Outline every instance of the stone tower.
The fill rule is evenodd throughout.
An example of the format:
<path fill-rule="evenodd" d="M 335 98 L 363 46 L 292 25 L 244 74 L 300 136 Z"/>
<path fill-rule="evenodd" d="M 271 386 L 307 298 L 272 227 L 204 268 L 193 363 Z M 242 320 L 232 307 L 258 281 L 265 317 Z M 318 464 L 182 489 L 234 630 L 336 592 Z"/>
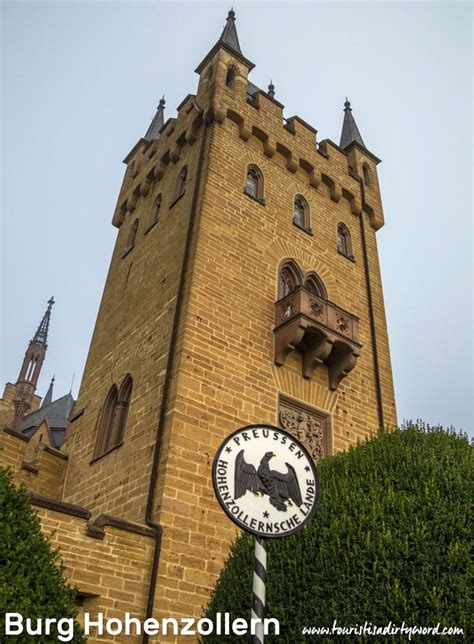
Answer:
<path fill-rule="evenodd" d="M 46 355 L 48 334 L 52 307 L 54 303 L 54 298 L 50 298 L 47 309 L 42 319 L 32 340 L 29 342 L 15 387 L 13 402 L 14 406 L 14 416 L 11 426 L 13 430 L 17 430 L 24 416 L 34 409 L 34 396 L 38 380 L 44 360 Z"/>
<path fill-rule="evenodd" d="M 366 148 L 346 100 L 340 146 L 327 139 L 318 141 L 316 129 L 297 116 L 285 117 L 273 85 L 263 91 L 248 79 L 254 65 L 241 53 L 234 12 L 230 11 L 222 35 L 196 69 L 199 80 L 196 94 L 188 94 L 177 108 L 177 117 L 165 120 L 163 98 L 146 134 L 125 158 L 126 170 L 112 222 L 118 233 L 80 390 L 64 449 L 69 455 L 62 501 L 152 528 L 155 539 L 146 601 L 147 615 L 200 614 L 236 531 L 218 507 L 211 486 L 211 461 L 222 438 L 240 426 L 262 422 L 280 425 L 301 437 L 316 460 L 343 449 L 377 429 L 397 423 L 376 236 L 384 221 L 377 174 L 378 158 Z"/>

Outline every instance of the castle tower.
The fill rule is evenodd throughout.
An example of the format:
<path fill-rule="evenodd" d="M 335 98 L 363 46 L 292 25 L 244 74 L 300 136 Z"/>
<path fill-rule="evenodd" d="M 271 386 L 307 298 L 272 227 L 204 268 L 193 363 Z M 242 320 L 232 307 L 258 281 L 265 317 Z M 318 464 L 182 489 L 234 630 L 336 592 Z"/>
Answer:
<path fill-rule="evenodd" d="M 236 532 L 213 498 L 210 467 L 216 448 L 226 436 L 240 426 L 263 422 L 281 425 L 304 441 L 316 460 L 344 449 L 378 428 L 394 426 L 396 419 L 389 350 L 375 232 L 384 224 L 377 174 L 378 158 L 366 148 L 347 103 L 341 145 L 328 140 L 317 141 L 317 130 L 297 116 L 285 117 L 273 84 L 267 93 L 248 80 L 254 65 L 242 54 L 232 10 L 221 36 L 196 69 L 199 79 L 196 95 L 188 94 L 177 108 L 177 117 L 164 120 L 160 107 L 151 126 L 125 158 L 127 168 L 112 221 L 118 233 L 79 394 L 64 449 L 69 454 L 62 501 L 86 507 L 94 516 L 103 513 L 152 528 L 156 538 L 146 602 L 148 615 L 200 614 Z"/>
<path fill-rule="evenodd" d="M 48 302 L 48 307 L 42 319 L 32 340 L 29 342 L 15 387 L 14 399 L 13 400 L 15 411 L 11 429 L 18 429 L 22 419 L 32 408 L 33 397 L 35 393 L 38 380 L 45 357 L 47 348 L 47 341 L 52 307 L 54 303 L 53 296 Z"/>

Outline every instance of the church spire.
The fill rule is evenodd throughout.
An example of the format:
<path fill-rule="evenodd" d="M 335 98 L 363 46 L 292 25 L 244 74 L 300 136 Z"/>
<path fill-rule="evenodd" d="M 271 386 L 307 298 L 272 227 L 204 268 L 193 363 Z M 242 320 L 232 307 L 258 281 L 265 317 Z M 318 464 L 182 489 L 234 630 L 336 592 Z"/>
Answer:
<path fill-rule="evenodd" d="M 159 139 L 160 135 L 159 133 L 164 123 L 164 116 L 165 100 L 164 95 L 160 100 L 158 105 L 157 110 L 147 131 L 144 137 L 145 140 L 150 141 Z"/>
<path fill-rule="evenodd" d="M 340 147 L 344 149 L 350 144 L 355 142 L 365 148 L 366 147 L 364 143 L 352 113 L 351 105 L 346 96 L 346 100 L 344 104 L 344 118 L 340 142 Z"/>
<path fill-rule="evenodd" d="M 52 296 L 48 302 L 47 309 L 42 319 L 32 340 L 29 342 L 15 388 L 14 404 L 15 408 L 15 413 L 12 424 L 12 429 L 17 430 L 20 425 L 22 418 L 32 410 L 33 399 L 41 369 L 46 355 L 48 334 L 52 307 L 55 302 Z M 50 386 L 52 395 L 52 383 Z"/>
<path fill-rule="evenodd" d="M 47 340 L 52 307 L 55 302 L 53 296 L 48 301 L 48 305 L 47 309 L 39 326 L 31 342 L 42 346 L 46 351 L 47 347 Z"/>
<path fill-rule="evenodd" d="M 218 42 L 225 44 L 241 56 L 243 56 L 240 46 L 236 28 L 235 23 L 235 12 L 232 7 L 228 14 L 225 26 Z"/>

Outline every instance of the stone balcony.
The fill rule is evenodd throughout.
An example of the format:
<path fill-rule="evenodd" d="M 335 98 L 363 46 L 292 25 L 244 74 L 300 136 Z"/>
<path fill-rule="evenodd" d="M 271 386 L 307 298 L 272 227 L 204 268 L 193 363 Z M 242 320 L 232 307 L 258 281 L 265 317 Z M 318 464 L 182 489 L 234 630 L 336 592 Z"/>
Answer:
<path fill-rule="evenodd" d="M 311 292 L 302 286 L 298 286 L 294 291 L 275 303 L 274 356 L 275 365 L 282 366 L 290 351 L 296 350 L 302 354 L 302 375 L 306 378 L 311 378 L 317 365 L 325 363 L 328 370 L 328 385 L 330 390 L 336 390 L 340 382 L 355 366 L 361 350 L 359 339 L 359 319 L 331 302 Z"/>

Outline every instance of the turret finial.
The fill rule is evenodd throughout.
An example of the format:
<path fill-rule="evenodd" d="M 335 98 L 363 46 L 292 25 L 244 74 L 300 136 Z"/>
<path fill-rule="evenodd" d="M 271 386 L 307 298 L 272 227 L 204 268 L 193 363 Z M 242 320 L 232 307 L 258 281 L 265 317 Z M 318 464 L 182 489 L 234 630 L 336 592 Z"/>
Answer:
<path fill-rule="evenodd" d="M 275 87 L 272 81 L 273 80 L 270 80 L 270 84 L 268 86 L 268 95 L 273 98 L 275 95 Z"/>

